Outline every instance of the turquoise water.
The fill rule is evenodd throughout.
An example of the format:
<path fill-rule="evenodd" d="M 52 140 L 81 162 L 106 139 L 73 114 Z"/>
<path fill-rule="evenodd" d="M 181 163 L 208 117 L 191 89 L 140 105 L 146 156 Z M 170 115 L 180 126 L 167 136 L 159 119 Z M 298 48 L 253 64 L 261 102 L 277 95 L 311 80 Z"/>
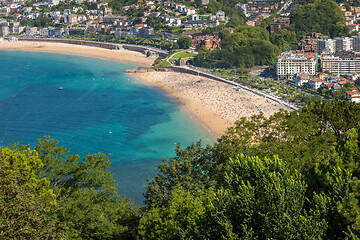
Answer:
<path fill-rule="evenodd" d="M 87 153 L 111 153 L 111 168 L 118 183 L 118 190 L 120 194 L 128 196 L 138 203 L 143 201 L 143 193 L 146 183 L 146 179 L 154 177 L 157 172 L 156 165 L 161 162 L 162 156 L 173 157 L 176 143 L 180 142 L 182 146 L 186 146 L 201 138 L 206 144 L 215 141 L 208 132 L 195 122 L 179 107 L 179 103 L 157 88 L 146 86 L 122 71 L 129 69 L 133 69 L 137 66 L 107 60 L 73 55 L 19 51 L 10 51 L 2 50 L 0 54 L 0 60 L 1 85 L 0 92 L 0 140 L 2 145 L 8 145 L 17 142 L 34 146 L 39 138 L 48 135 L 59 140 L 61 145 L 71 149 L 71 153 L 76 153 L 83 157 Z M 60 86 L 64 90 L 57 90 Z"/>

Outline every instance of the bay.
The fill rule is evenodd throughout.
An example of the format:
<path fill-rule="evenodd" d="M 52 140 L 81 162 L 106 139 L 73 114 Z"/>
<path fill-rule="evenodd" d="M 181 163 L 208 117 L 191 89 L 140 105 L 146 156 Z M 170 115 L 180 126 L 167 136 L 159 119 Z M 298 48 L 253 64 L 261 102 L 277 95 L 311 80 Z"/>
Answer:
<path fill-rule="evenodd" d="M 143 194 L 146 183 L 146 179 L 154 177 L 157 172 L 157 164 L 161 162 L 162 156 L 168 158 L 174 156 L 176 144 L 180 143 L 184 147 L 200 139 L 207 143 L 214 143 L 214 138 L 185 112 L 180 106 L 179 102 L 159 89 L 145 85 L 123 72 L 127 69 L 136 69 L 135 65 L 102 59 L 75 55 L 24 51 L 0 50 L 0 83 L 0 137 L 1 145 L 6 146 L 16 142 L 23 144 L 29 144 L 33 148 L 36 144 L 38 139 L 48 135 L 59 140 L 61 145 L 71 149 L 71 153 L 78 154 L 83 157 L 88 153 L 111 153 L 110 158 L 112 162 L 111 168 L 118 183 L 118 192 L 129 197 L 140 204 L 144 201 Z"/>

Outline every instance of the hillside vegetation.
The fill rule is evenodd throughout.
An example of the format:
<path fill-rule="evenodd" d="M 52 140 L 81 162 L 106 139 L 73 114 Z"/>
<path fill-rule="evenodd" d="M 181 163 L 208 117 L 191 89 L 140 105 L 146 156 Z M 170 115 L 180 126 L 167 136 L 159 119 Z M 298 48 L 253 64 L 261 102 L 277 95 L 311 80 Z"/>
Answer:
<path fill-rule="evenodd" d="M 102 154 L 90 154 L 81 160 L 78 155 L 68 155 L 68 150 L 59 146 L 57 141 L 46 137 L 31 151 L 28 146 L 16 145 L 2 148 L 0 152 L 0 235 L 3 239 L 203 239 L 359 239 L 360 233 L 360 127 L 360 105 L 349 102 L 312 102 L 306 107 L 296 112 L 280 111 L 268 119 L 256 114 L 249 120 L 243 118 L 232 127 L 212 146 L 203 146 L 199 141 L 185 148 L 177 147 L 176 157 L 164 160 L 159 166 L 159 173 L 154 179 L 148 180 L 145 196 L 145 206 L 140 208 L 124 197 L 120 197 L 116 191 L 116 183 L 108 169 L 110 162 L 107 156 Z"/>

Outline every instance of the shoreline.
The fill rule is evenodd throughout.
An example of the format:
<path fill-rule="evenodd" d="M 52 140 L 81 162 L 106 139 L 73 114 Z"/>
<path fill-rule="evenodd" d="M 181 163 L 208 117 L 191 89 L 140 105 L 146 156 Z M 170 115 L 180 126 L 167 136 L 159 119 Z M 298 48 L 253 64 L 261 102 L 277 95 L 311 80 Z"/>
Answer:
<path fill-rule="evenodd" d="M 188 113 L 190 117 L 199 123 L 204 128 L 209 131 L 214 138 L 218 138 L 237 120 L 241 117 L 248 117 L 261 112 L 267 117 L 281 109 L 288 109 L 274 101 L 260 97 L 246 90 L 236 91 L 233 86 L 214 80 L 189 74 L 172 72 L 148 72 L 144 73 L 128 73 L 144 84 L 150 87 L 157 87 L 181 103 L 180 107 Z M 111 50 L 102 48 L 62 43 L 44 42 L 30 42 L 26 41 L 14 42 L 4 40 L 0 42 L 0 50 L 20 50 L 44 52 L 61 53 L 88 56 L 135 64 L 139 66 L 151 66 L 155 59 L 153 58 L 146 58 L 142 53 L 126 50 Z"/>
<path fill-rule="evenodd" d="M 64 43 L 44 42 L 18 41 L 14 42 L 3 40 L 0 43 L 0 50 L 19 50 L 32 51 L 43 52 L 60 53 L 80 55 L 84 56 L 88 56 L 123 62 L 136 64 L 142 66 L 151 66 L 155 59 L 153 58 L 147 58 L 141 53 L 133 51 L 125 50 L 113 50 L 102 48 L 80 45 L 68 44 Z"/>
<path fill-rule="evenodd" d="M 198 124 L 209 132 L 215 139 L 220 138 L 223 133 L 230 127 L 234 124 L 233 123 L 224 119 L 206 106 L 199 103 L 197 101 L 187 94 L 176 90 L 170 86 L 156 82 L 155 83 L 153 79 L 137 75 L 137 73 L 128 73 L 135 78 L 143 84 L 152 87 L 156 87 L 163 91 L 167 95 L 175 99 L 180 103 L 179 107 L 187 113 L 191 119 L 195 120 Z"/>
<path fill-rule="evenodd" d="M 265 117 L 269 117 L 281 109 L 289 109 L 275 101 L 261 97 L 249 91 L 245 90 L 237 91 L 235 87 L 228 84 L 204 77 L 175 72 L 146 72 L 136 73 L 130 73 L 130 74 L 150 86 L 154 86 L 160 88 L 168 94 L 175 98 L 184 106 L 183 109 L 190 112 L 192 116 L 199 120 L 202 126 L 206 128 L 216 138 L 220 137 L 226 130 L 234 124 L 234 122 L 242 117 L 248 118 L 255 114 L 263 113 Z"/>

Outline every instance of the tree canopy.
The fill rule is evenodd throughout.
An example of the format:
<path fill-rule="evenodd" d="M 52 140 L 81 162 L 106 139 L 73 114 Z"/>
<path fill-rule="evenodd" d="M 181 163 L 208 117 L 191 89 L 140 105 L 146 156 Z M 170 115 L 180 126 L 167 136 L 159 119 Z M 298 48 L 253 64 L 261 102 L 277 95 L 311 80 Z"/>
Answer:
<path fill-rule="evenodd" d="M 360 239 L 360 115 L 360 105 L 352 102 L 338 102 L 320 101 L 311 103 L 297 111 L 281 111 L 266 119 L 262 114 L 238 120 L 213 146 L 203 146 L 201 141 L 181 149 L 179 144 L 176 150 L 176 157 L 164 160 L 159 166 L 159 173 L 155 178 L 149 180 L 145 195 L 146 203 L 141 209 L 128 199 L 117 194 L 115 182 L 108 168 L 110 163 L 107 154 L 89 154 L 82 159 L 77 155 L 70 155 L 69 150 L 58 145 L 58 141 L 47 137 L 41 139 L 33 151 L 27 146 L 16 144 L 10 147 L 0 149 L 0 234 L 1 238 L 34 239 L 221 239 Z"/>
<path fill-rule="evenodd" d="M 153 238 L 162 236 L 175 226 L 174 234 L 183 238 L 204 239 L 354 239 L 359 236 L 360 213 L 359 198 L 360 185 L 359 176 L 360 118 L 357 113 L 360 112 L 360 105 L 349 102 L 331 102 L 323 101 L 312 103 L 297 112 L 282 111 L 267 119 L 260 114 L 248 119 L 242 118 L 218 140 L 214 147 L 203 148 L 199 143 L 178 153 L 178 157 L 165 162 L 160 166 L 161 172 L 150 184 L 146 194 L 155 200 L 148 202 L 149 211 L 145 215 L 140 225 L 140 234 L 145 238 Z M 195 215 L 190 210 L 191 204 L 195 204 L 201 211 Z M 207 169 L 199 171 L 197 175 L 189 174 L 197 169 Z M 189 219 L 184 223 L 186 213 Z M 185 224 L 190 224 L 188 229 L 184 228 Z"/>
<path fill-rule="evenodd" d="M 314 1 L 304 5 L 295 11 L 290 15 L 291 23 L 290 29 L 297 32 L 298 34 L 312 32 L 318 32 L 327 35 L 332 38 L 335 37 L 348 35 L 348 28 L 345 23 L 345 17 L 343 12 L 338 6 L 336 2 L 332 0 L 314 0 Z"/>
<path fill-rule="evenodd" d="M 207 53 L 202 51 L 195 60 L 195 64 L 206 66 L 211 65 L 208 60 L 213 61 L 214 67 L 227 67 L 227 68 L 235 66 L 248 67 L 252 67 L 256 65 L 271 65 L 275 64 L 276 58 L 279 53 L 279 49 L 269 41 L 269 35 L 268 31 L 261 27 L 245 26 L 240 26 L 236 28 L 232 34 L 226 31 L 221 32 L 220 36 L 222 39 L 221 44 L 221 48 Z"/>

